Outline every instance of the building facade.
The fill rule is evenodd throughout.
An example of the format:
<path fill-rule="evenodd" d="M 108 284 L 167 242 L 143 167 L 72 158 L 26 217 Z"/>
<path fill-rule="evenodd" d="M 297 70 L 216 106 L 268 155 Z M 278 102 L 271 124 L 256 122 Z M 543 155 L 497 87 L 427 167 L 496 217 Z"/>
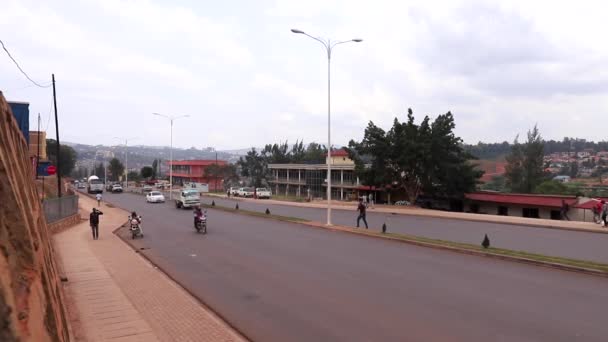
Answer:
<path fill-rule="evenodd" d="M 173 176 L 173 183 L 181 185 L 192 182 L 208 184 L 210 191 L 223 191 L 224 188 L 223 183 L 223 179 L 220 177 L 215 177 L 208 175 L 206 171 L 209 166 L 216 164 L 222 166 L 227 165 L 227 162 L 222 160 L 182 160 L 167 161 L 168 165 L 172 168 Z"/>
<path fill-rule="evenodd" d="M 271 189 L 274 195 L 292 196 L 310 199 L 326 198 L 327 192 L 327 163 L 323 164 L 269 164 L 272 177 L 270 181 Z M 354 162 L 348 157 L 348 153 L 343 150 L 332 151 L 331 160 L 332 169 L 331 176 L 332 199 L 341 200 L 357 200 L 362 187 L 359 180 L 354 171 L 355 167 Z"/>

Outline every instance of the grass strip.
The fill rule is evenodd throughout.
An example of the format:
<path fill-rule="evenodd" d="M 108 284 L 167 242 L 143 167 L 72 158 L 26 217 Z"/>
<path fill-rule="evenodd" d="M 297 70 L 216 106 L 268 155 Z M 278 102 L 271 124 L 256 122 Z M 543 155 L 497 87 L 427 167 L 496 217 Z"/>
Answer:
<path fill-rule="evenodd" d="M 348 227 L 343 227 L 352 230 L 352 232 L 362 235 L 367 235 L 379 237 L 387 237 L 408 242 L 416 242 L 436 245 L 446 247 L 454 248 L 462 250 L 480 252 L 484 254 L 491 255 L 507 256 L 512 257 L 532 260 L 545 263 L 557 264 L 589 269 L 603 272 L 608 274 L 608 264 L 583 260 L 552 256 L 508 249 L 491 247 L 486 249 L 479 245 L 423 237 L 396 233 L 384 233 L 372 231 L 358 230 Z M 202 206 L 229 212 L 265 218 L 269 218 L 285 222 L 300 223 L 313 222 L 307 219 L 269 214 L 249 210 L 230 208 L 222 206 L 212 206 L 204 203 Z"/>

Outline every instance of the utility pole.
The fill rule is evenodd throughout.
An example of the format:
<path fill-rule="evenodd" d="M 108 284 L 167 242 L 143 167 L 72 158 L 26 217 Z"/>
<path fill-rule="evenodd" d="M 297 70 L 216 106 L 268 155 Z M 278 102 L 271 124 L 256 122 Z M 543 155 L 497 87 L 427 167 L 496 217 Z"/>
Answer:
<path fill-rule="evenodd" d="M 40 123 L 41 119 L 40 117 L 40 113 L 38 113 L 38 118 L 37 137 L 37 146 L 36 165 L 36 179 L 39 179 L 38 171 L 40 155 Z"/>
<path fill-rule="evenodd" d="M 59 134 L 58 117 L 57 110 L 56 95 L 55 78 L 53 73 L 52 76 L 53 95 L 54 109 L 55 119 L 56 137 L 56 141 L 57 145 L 56 146 L 57 180 L 57 187 L 58 197 L 62 197 L 62 193 L 61 186 L 62 188 L 61 179 L 61 170 L 60 147 L 60 141 Z"/>
<path fill-rule="evenodd" d="M 215 177 L 215 189 L 214 189 L 217 193 L 217 179 L 218 175 L 216 173 Z M 216 150 L 216 159 L 215 157 L 216 161 L 216 172 L 217 172 L 218 159 L 218 155 Z"/>

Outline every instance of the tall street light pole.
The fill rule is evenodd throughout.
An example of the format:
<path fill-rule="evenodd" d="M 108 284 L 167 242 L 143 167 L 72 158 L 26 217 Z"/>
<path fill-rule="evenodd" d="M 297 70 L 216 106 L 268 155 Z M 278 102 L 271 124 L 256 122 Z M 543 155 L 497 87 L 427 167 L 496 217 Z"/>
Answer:
<path fill-rule="evenodd" d="M 169 164 L 170 171 L 169 169 L 170 177 L 170 200 L 172 200 L 172 188 L 173 180 L 172 182 L 173 168 L 173 160 L 172 156 L 173 144 L 172 146 L 173 138 L 173 121 L 182 118 L 189 117 L 189 115 L 173 116 L 166 115 L 158 113 L 152 113 L 153 115 L 160 116 L 166 118 L 170 121 L 170 166 Z"/>
<path fill-rule="evenodd" d="M 128 141 L 136 139 L 137 138 L 129 138 L 113 137 L 116 139 L 123 140 L 124 138 L 125 144 L 124 143 L 125 148 L 125 191 L 128 191 Z"/>
<path fill-rule="evenodd" d="M 310 35 L 298 29 L 291 29 L 292 32 L 298 34 L 302 34 L 319 42 L 325 47 L 327 54 L 327 58 L 328 62 L 327 67 L 328 81 L 327 85 L 328 89 L 328 143 L 327 150 L 328 150 L 327 159 L 327 225 L 331 225 L 331 154 L 331 81 L 330 83 L 331 77 L 330 69 L 331 63 L 331 56 L 333 48 L 338 45 L 341 44 L 353 42 L 362 42 L 362 39 L 354 39 L 343 41 L 333 42 L 330 40 L 324 40 Z"/>

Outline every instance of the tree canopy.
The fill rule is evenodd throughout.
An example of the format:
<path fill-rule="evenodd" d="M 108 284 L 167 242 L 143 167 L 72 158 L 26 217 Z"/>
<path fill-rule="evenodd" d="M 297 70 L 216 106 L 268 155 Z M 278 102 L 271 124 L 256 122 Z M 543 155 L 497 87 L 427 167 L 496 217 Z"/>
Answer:
<path fill-rule="evenodd" d="M 543 182 L 544 178 L 544 165 L 543 161 L 544 151 L 544 142 L 536 125 L 532 130 L 528 131 L 526 144 L 519 144 L 517 136 L 512 147 L 511 152 L 506 158 L 507 162 L 505 169 L 506 182 L 507 186 L 512 192 L 527 193 L 532 193 L 539 184 Z"/>
<path fill-rule="evenodd" d="M 426 115 L 420 124 L 416 124 L 413 111 L 409 109 L 406 121 L 401 122 L 396 117 L 391 129 L 387 132 L 370 122 L 365 130 L 362 142 L 350 141 L 349 146 L 349 154 L 356 164 L 356 171 L 365 185 L 388 186 L 404 190 L 410 202 L 414 203 L 422 192 L 430 196 L 461 198 L 465 192 L 474 190 L 477 182 L 483 173 L 470 162 L 473 157 L 463 149 L 462 139 L 454 135 L 455 122 L 451 112 L 440 115 L 432 122 Z"/>
<path fill-rule="evenodd" d="M 111 180 L 114 181 L 118 181 L 120 178 L 124 173 L 125 168 L 123 164 L 117 158 L 113 158 L 109 163 L 109 167 L 108 168 L 111 174 Z"/>
<path fill-rule="evenodd" d="M 62 177 L 70 174 L 73 170 L 75 166 L 77 158 L 77 153 L 72 147 L 61 144 L 60 147 L 60 167 L 58 171 Z M 57 166 L 57 152 L 56 154 L 57 141 L 53 139 L 46 139 L 46 150 L 49 161 L 54 165 Z"/>

